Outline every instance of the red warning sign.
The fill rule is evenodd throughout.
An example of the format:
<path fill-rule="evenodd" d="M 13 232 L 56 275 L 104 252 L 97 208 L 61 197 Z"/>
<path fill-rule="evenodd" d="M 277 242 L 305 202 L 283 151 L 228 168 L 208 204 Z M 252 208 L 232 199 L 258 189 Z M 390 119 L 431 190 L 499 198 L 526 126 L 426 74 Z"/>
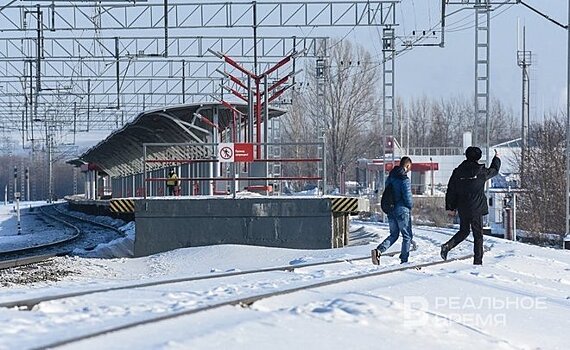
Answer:
<path fill-rule="evenodd" d="M 253 162 L 254 158 L 253 151 L 253 144 L 251 143 L 235 143 L 234 146 L 234 161 L 237 162 Z"/>

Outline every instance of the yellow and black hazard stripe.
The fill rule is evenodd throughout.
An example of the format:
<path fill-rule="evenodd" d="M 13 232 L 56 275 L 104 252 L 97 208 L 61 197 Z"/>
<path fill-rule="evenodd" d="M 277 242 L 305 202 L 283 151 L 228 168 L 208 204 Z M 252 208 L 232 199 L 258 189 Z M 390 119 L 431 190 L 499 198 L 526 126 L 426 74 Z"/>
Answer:
<path fill-rule="evenodd" d="M 332 205 L 331 209 L 333 212 L 337 212 L 358 213 L 358 198 L 344 197 L 331 197 Z"/>
<path fill-rule="evenodd" d="M 134 213 L 134 200 L 132 199 L 111 199 L 110 202 L 110 208 L 111 212 L 120 213 Z"/>

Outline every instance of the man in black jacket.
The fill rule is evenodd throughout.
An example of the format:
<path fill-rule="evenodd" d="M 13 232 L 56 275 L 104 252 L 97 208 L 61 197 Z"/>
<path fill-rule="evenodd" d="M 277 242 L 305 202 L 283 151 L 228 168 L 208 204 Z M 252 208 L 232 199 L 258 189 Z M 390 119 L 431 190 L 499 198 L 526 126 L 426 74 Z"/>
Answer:
<path fill-rule="evenodd" d="M 454 170 L 448 184 L 446 195 L 446 209 L 450 215 L 455 215 L 458 210 L 460 221 L 460 229 L 450 240 L 441 246 L 441 257 L 446 261 L 448 252 L 468 237 L 471 228 L 473 232 L 474 242 L 474 265 L 481 265 L 483 256 L 482 216 L 488 214 L 487 199 L 484 192 L 484 188 L 486 181 L 497 175 L 500 168 L 501 162 L 496 151 L 489 168 L 486 168 L 484 164 L 479 164 L 478 162 L 482 155 L 481 149 L 477 147 L 468 147 L 465 152 L 466 159 Z"/>

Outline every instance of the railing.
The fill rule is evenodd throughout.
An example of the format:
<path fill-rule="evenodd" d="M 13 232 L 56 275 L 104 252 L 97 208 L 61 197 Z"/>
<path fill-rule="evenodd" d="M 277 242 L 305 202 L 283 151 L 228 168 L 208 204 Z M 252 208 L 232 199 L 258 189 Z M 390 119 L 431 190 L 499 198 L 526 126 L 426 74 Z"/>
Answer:
<path fill-rule="evenodd" d="M 438 156 L 447 155 L 445 156 L 454 155 L 463 155 L 464 151 L 463 148 L 457 147 L 419 147 L 415 148 L 409 148 L 407 153 L 411 156 Z"/>
<path fill-rule="evenodd" d="M 271 175 L 268 170 L 273 164 L 294 163 L 308 163 L 325 164 L 324 154 L 318 154 L 318 149 L 324 150 L 324 144 L 316 142 L 314 143 L 253 143 L 254 146 L 265 149 L 265 146 L 276 145 L 282 147 L 293 146 L 302 148 L 304 154 L 313 155 L 312 157 L 266 157 L 254 159 L 250 162 L 222 162 L 218 157 L 218 143 L 143 143 L 143 194 L 145 199 L 150 192 L 147 184 L 158 183 L 166 183 L 168 177 L 159 176 L 149 177 L 147 172 L 184 164 L 196 164 L 202 171 L 192 171 L 188 168 L 188 176 L 180 176 L 176 179 L 181 183 L 189 183 L 188 187 L 190 194 L 227 194 L 231 193 L 235 195 L 237 186 L 241 182 L 247 182 L 245 189 L 265 191 L 268 195 L 276 186 L 281 190 L 283 181 L 322 182 L 326 181 L 324 174 L 310 172 L 310 166 L 306 167 L 310 173 L 303 173 L 297 168 L 296 175 L 288 174 Z M 165 164 L 167 167 L 155 167 L 149 170 L 149 164 Z M 264 163 L 269 163 L 268 166 L 256 166 Z M 227 184 L 219 185 L 220 181 Z M 260 175 L 254 177 L 254 172 Z M 315 170 L 320 167 L 314 166 Z"/>

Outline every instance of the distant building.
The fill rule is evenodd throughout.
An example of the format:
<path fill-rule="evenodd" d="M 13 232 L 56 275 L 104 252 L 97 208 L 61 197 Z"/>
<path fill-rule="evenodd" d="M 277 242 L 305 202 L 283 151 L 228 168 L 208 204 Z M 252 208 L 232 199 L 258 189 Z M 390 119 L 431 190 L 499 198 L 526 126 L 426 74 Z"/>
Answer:
<path fill-rule="evenodd" d="M 356 166 L 356 181 L 361 193 L 370 193 L 377 190 L 381 192 L 383 188 L 384 176 L 393 168 L 392 157 L 396 166 L 402 156 L 407 155 L 412 158 L 413 165 L 410 173 L 411 177 L 412 191 L 414 195 L 444 196 L 447 188 L 447 184 L 453 171 L 465 159 L 464 150 L 472 144 L 471 132 L 465 132 L 463 138 L 463 145 L 459 147 L 426 147 L 406 149 L 400 146 L 396 140 L 390 143 L 393 147 L 384 159 L 380 158 L 374 159 L 358 159 Z M 499 230 L 503 221 L 503 204 L 506 193 L 510 190 L 518 187 L 519 179 L 518 160 L 520 156 L 520 138 L 510 141 L 491 146 L 488 151 L 492 159 L 495 148 L 498 152 L 502 162 L 500 173 L 497 177 L 493 178 L 491 183 L 489 203 L 490 207 L 489 222 Z M 485 162 L 487 157 L 486 150 L 483 150 L 483 157 L 480 162 Z"/>

